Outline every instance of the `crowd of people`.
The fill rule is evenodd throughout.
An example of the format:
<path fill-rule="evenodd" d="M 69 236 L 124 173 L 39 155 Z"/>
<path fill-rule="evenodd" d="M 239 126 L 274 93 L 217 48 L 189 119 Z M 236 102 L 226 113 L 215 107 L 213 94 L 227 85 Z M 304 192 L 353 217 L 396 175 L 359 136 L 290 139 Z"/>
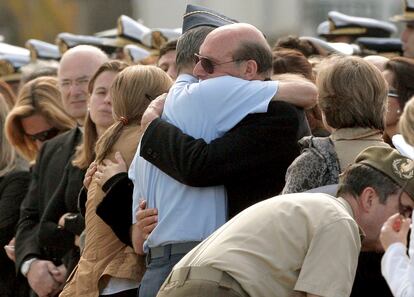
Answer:
<path fill-rule="evenodd" d="M 62 52 L 57 71 L 38 65 L 21 81 L 17 94 L 0 76 L 0 236 L 3 249 L 0 253 L 0 296 L 10 297 L 97 296 L 117 297 L 234 296 L 242 297 L 299 296 L 414 296 L 414 240 L 409 234 L 414 203 L 414 92 L 414 4 L 405 0 L 404 13 L 393 18 L 407 25 L 401 35 L 401 56 L 372 55 L 361 57 L 338 49 L 339 41 L 354 42 L 358 36 L 387 37 L 396 30 L 393 24 L 330 12 L 327 28 L 323 23 L 317 31 L 329 41 L 291 36 L 280 38 L 272 48 L 262 32 L 251 24 L 242 23 L 204 7 L 189 5 L 183 18 L 182 35 L 176 40 L 165 41 L 152 57 L 135 64 L 111 58 L 100 48 L 87 44 L 77 45 Z"/>

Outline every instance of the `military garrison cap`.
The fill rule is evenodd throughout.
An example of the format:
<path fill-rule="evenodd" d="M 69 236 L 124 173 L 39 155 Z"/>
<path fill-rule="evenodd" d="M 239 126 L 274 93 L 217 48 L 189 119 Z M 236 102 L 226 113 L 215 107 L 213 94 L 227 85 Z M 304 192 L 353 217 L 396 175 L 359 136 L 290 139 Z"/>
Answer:
<path fill-rule="evenodd" d="M 30 57 L 32 61 L 35 61 L 39 59 L 42 60 L 59 60 L 60 58 L 60 54 L 58 46 L 53 44 L 48 43 L 40 40 L 34 39 L 29 39 L 26 43 L 26 48 L 28 48 L 30 52 Z"/>
<path fill-rule="evenodd" d="M 110 54 L 117 52 L 117 50 L 123 48 L 124 45 L 128 43 L 127 41 L 116 38 L 105 38 L 94 36 L 81 35 L 77 35 L 69 33 L 59 33 L 56 39 L 56 44 L 58 45 L 60 53 L 62 54 L 67 50 L 78 45 L 90 45 L 95 46 L 103 50 L 105 53 Z"/>
<path fill-rule="evenodd" d="M 319 54 L 323 56 L 331 54 L 348 55 L 357 55 L 360 53 L 360 49 L 357 45 L 353 44 L 349 44 L 340 42 L 329 42 L 313 37 L 304 36 L 299 38 L 299 39 L 308 41 L 318 50 Z"/>
<path fill-rule="evenodd" d="M 199 6 L 188 4 L 186 8 L 186 12 L 183 17 L 182 33 L 184 33 L 189 30 L 196 27 L 203 26 L 219 27 L 225 25 L 229 24 L 238 23 L 236 20 L 229 18 L 210 9 Z"/>
<path fill-rule="evenodd" d="M 398 32 L 396 26 L 387 22 L 374 19 L 370 18 L 350 16 L 344 14 L 336 11 L 330 11 L 328 14 L 328 21 L 321 23 L 318 27 L 317 32 L 319 36 L 323 36 L 328 37 L 328 36 L 347 35 L 359 36 L 380 37 L 389 37 L 392 33 Z"/>
<path fill-rule="evenodd" d="M 390 178 L 402 188 L 414 201 L 414 161 L 400 154 L 396 149 L 385 147 L 369 147 L 360 153 L 356 158 L 355 163 L 367 165 L 381 172 Z"/>
<path fill-rule="evenodd" d="M 388 53 L 402 54 L 402 43 L 400 39 L 396 38 L 385 38 L 365 37 L 361 37 L 356 40 L 356 42 L 361 48 L 370 50 L 374 51 L 379 54 Z"/>
<path fill-rule="evenodd" d="M 401 15 L 397 15 L 391 18 L 392 21 L 397 22 L 414 22 L 414 0 L 403 0 L 404 8 L 403 14 Z"/>
<path fill-rule="evenodd" d="M 145 49 L 144 48 L 134 44 L 131 44 L 124 46 L 123 50 L 126 57 L 126 60 L 131 63 L 137 63 L 151 55 L 151 52 Z"/>
<path fill-rule="evenodd" d="M 20 80 L 21 76 L 20 68 L 30 62 L 30 52 L 25 48 L 20 47 L 11 45 L 6 43 L 0 42 L 0 78 L 7 82 L 12 81 L 16 81 Z"/>
<path fill-rule="evenodd" d="M 166 28 L 155 28 L 157 29 L 152 29 L 148 32 L 144 34 L 143 35 L 141 41 L 145 46 L 158 49 L 162 47 L 161 46 L 169 41 L 174 40 L 179 38 L 181 34 L 181 28 L 172 29 Z"/>
<path fill-rule="evenodd" d="M 131 41 L 136 42 L 142 43 L 142 39 L 145 34 L 150 34 L 151 29 L 131 18 L 125 15 L 121 15 L 118 19 L 118 24 L 117 28 L 118 32 L 118 36 L 125 38 Z"/>

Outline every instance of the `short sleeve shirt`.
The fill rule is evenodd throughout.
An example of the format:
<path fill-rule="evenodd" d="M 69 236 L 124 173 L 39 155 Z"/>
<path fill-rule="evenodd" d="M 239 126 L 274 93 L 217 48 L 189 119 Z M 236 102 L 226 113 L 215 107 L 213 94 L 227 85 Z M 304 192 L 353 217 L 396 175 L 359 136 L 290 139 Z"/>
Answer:
<path fill-rule="evenodd" d="M 337 297 L 349 296 L 354 278 L 361 244 L 358 226 L 352 217 L 352 210 L 345 200 L 324 194 L 299 193 L 274 197 L 257 204 L 245 210 L 220 228 L 183 258 L 174 269 L 187 266 L 209 266 L 226 272 L 236 279 L 250 296 L 265 297 L 271 296 L 288 297 L 295 293 L 305 292 L 317 295 Z"/>

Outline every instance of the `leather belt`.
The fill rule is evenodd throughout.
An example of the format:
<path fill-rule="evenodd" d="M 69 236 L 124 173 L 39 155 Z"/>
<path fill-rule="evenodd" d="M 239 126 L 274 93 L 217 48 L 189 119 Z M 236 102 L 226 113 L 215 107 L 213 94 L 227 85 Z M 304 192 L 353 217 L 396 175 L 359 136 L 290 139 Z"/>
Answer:
<path fill-rule="evenodd" d="M 163 246 L 158 247 L 150 248 L 148 253 L 149 259 L 154 260 L 152 259 L 160 258 L 166 256 L 180 254 L 185 254 L 187 253 L 200 243 L 201 242 L 183 242 L 185 243 L 180 243 L 170 244 Z"/>
<path fill-rule="evenodd" d="M 241 286 L 235 279 L 225 272 L 211 267 L 206 266 L 204 267 L 184 267 L 174 270 L 167 279 L 163 287 L 168 283 L 172 285 L 174 282 L 177 287 L 181 286 L 188 280 L 200 280 L 212 282 L 216 283 L 220 287 L 233 290 L 239 294 L 244 297 L 249 297 L 249 295 L 245 292 Z"/>

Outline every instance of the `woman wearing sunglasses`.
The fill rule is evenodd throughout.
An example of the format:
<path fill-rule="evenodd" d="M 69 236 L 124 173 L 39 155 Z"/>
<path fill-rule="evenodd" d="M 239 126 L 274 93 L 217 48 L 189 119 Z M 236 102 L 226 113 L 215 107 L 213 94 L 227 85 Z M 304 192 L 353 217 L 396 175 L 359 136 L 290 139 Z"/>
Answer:
<path fill-rule="evenodd" d="M 77 147 L 73 160 L 66 165 L 65 171 L 62 179 L 54 194 L 49 202 L 40 222 L 38 238 L 40 245 L 53 252 L 53 258 L 56 259 L 56 264 L 62 262 L 67 270 L 68 276 L 79 260 L 79 237 L 85 226 L 84 219 L 78 210 L 78 194 L 82 187 L 82 182 L 86 169 L 95 157 L 95 145 L 100 136 L 113 124 L 112 107 L 112 99 L 109 93 L 110 87 L 117 74 L 129 65 L 119 61 L 110 61 L 104 63 L 90 79 L 88 87 L 90 96 L 88 100 L 88 111 L 83 125 L 84 129 L 82 143 Z"/>
<path fill-rule="evenodd" d="M 388 93 L 388 109 L 386 117 L 386 125 L 384 133 L 384 140 L 391 145 L 393 145 L 392 140 L 393 136 L 399 133 L 398 124 L 406 103 L 414 94 L 414 60 L 402 57 L 395 57 L 388 61 L 385 66 L 385 70 L 383 72 L 384 77 L 387 81 L 389 90 Z"/>
<path fill-rule="evenodd" d="M 76 123 L 65 111 L 62 104 L 60 91 L 57 86 L 57 79 L 53 77 L 40 77 L 25 84 L 20 91 L 17 98 L 16 103 L 8 115 L 6 121 L 5 129 L 8 140 L 25 159 L 32 163 L 34 162 L 43 142 L 54 137 L 59 134 L 75 127 Z"/>

